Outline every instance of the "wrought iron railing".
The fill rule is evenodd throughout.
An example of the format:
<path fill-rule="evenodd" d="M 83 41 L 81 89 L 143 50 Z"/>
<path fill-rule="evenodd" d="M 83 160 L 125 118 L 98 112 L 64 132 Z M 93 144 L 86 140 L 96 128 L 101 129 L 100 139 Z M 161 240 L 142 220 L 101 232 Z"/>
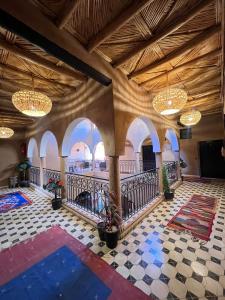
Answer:
<path fill-rule="evenodd" d="M 96 161 L 88 160 L 79 160 L 69 159 L 68 158 L 66 171 L 70 173 L 77 173 L 75 174 L 83 173 L 87 171 L 107 171 L 108 169 L 108 160 L 94 160 Z"/>
<path fill-rule="evenodd" d="M 71 204 L 75 205 L 81 209 L 89 212 L 100 217 L 104 207 L 104 201 L 108 201 L 109 184 L 108 180 L 91 176 L 87 176 L 79 174 L 68 173 L 66 174 L 67 180 L 67 201 Z"/>
<path fill-rule="evenodd" d="M 38 167 L 32 166 L 29 170 L 29 174 L 30 182 L 38 186 L 40 186 L 40 168 Z"/>
<path fill-rule="evenodd" d="M 137 165 L 135 160 L 121 160 L 119 161 L 120 173 L 127 174 L 135 174 L 137 172 L 136 168 L 137 170 Z"/>
<path fill-rule="evenodd" d="M 46 185 L 49 181 L 49 179 L 54 179 L 52 180 L 59 181 L 61 179 L 61 175 L 60 171 L 56 170 L 43 168 L 43 184 Z M 59 190 L 61 189 L 57 190 L 57 196 L 60 197 L 61 197 L 61 190 Z"/>
<path fill-rule="evenodd" d="M 163 163 L 166 168 L 168 176 L 169 184 L 171 185 L 177 181 L 178 179 L 178 165 L 176 161 L 167 161 L 163 162 Z"/>
<path fill-rule="evenodd" d="M 122 216 L 124 220 L 128 219 L 152 201 L 159 193 L 159 180 L 158 169 L 153 169 L 155 170 L 151 170 L 125 178 L 121 180 L 121 192 L 122 212 Z"/>

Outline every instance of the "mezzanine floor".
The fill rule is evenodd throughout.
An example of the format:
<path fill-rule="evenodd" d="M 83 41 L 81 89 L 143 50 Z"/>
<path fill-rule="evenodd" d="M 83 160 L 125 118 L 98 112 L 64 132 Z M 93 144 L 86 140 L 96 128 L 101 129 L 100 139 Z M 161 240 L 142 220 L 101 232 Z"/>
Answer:
<path fill-rule="evenodd" d="M 176 190 L 176 196 L 173 202 L 163 202 L 131 232 L 121 241 L 115 250 L 111 250 L 106 247 L 104 242 L 99 242 L 96 229 L 64 209 L 53 211 L 47 197 L 31 189 L 22 189 L 33 201 L 32 205 L 28 206 L 0 215 L 0 249 L 6 248 L 32 237 L 57 223 L 70 234 L 79 240 L 114 268 L 124 277 L 154 299 L 225 299 L 225 183 L 204 183 L 186 182 Z M 191 198 L 192 194 L 212 195 L 218 199 L 218 206 L 210 241 L 203 244 L 197 241 L 193 241 L 188 234 L 180 235 L 170 230 L 166 226 L 168 222 L 185 202 Z M 13 191 L 11 189 L 1 189 L 0 194 Z"/>

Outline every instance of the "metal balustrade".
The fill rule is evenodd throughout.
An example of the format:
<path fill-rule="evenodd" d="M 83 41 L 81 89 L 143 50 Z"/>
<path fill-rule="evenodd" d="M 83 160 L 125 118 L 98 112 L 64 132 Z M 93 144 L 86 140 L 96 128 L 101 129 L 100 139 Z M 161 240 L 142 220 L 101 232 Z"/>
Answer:
<path fill-rule="evenodd" d="M 122 216 L 124 220 L 128 219 L 152 201 L 155 197 L 159 195 L 159 178 L 158 169 L 153 169 L 155 170 L 151 170 L 125 178 L 121 180 L 121 192 L 122 212 Z"/>
<path fill-rule="evenodd" d="M 38 167 L 32 166 L 29 170 L 29 176 L 30 182 L 38 186 L 40 186 L 40 168 Z"/>
<path fill-rule="evenodd" d="M 168 176 L 169 184 L 170 186 L 178 180 L 178 163 L 175 161 L 167 161 L 163 162 L 163 164 L 166 168 Z"/>
<path fill-rule="evenodd" d="M 140 160 L 140 172 L 144 172 L 150 170 L 152 170 L 156 168 L 156 162 L 152 160 L 148 160 L 146 161 Z"/>
<path fill-rule="evenodd" d="M 119 161 L 120 173 L 127 174 L 134 174 L 136 173 L 137 165 L 135 160 L 121 160 Z"/>
<path fill-rule="evenodd" d="M 101 217 L 101 213 L 104 207 L 104 201 L 108 201 L 109 184 L 108 180 L 91 176 L 87 176 L 79 174 L 68 173 L 66 174 L 67 186 L 67 201 L 72 204 L 82 209 L 100 217 Z"/>

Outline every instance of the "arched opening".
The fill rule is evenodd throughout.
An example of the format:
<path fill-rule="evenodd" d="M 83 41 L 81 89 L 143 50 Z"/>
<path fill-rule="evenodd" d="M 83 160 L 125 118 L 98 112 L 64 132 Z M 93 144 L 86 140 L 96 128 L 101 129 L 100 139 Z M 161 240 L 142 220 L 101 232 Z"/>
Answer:
<path fill-rule="evenodd" d="M 29 159 L 32 165 L 32 166 L 39 167 L 40 167 L 40 160 L 38 148 L 36 140 L 33 138 L 32 137 L 29 141 L 27 151 L 27 156 Z"/>
<path fill-rule="evenodd" d="M 156 129 L 152 121 L 145 117 L 141 117 L 134 119 L 130 126 L 127 133 L 127 139 L 132 143 L 134 150 L 135 154 L 136 166 L 136 173 L 149 170 L 155 167 L 156 163 L 155 162 L 155 153 L 161 151 L 159 139 Z"/>
<path fill-rule="evenodd" d="M 43 182 L 46 185 L 50 178 L 56 180 L 60 180 L 61 175 L 60 174 L 60 160 L 59 156 L 58 145 L 55 135 L 50 131 L 46 131 L 43 135 L 41 140 L 40 149 L 40 157 L 44 158 L 43 161 L 43 177 L 44 175 Z"/>
<path fill-rule="evenodd" d="M 177 137 L 175 132 L 172 128 L 168 128 L 166 131 L 164 145 L 163 143 L 162 156 L 163 164 L 166 168 L 170 184 L 171 184 L 177 181 L 178 177 L 178 165 L 179 161 L 176 160 L 179 156 L 179 145 Z"/>
<path fill-rule="evenodd" d="M 40 160 L 38 148 L 36 140 L 33 138 L 32 137 L 29 141 L 27 151 L 27 156 L 30 161 L 32 166 L 29 170 L 29 176 L 30 182 L 39 186 L 40 184 Z"/>
<path fill-rule="evenodd" d="M 75 120 L 69 125 L 67 129 L 63 140 L 62 149 L 62 156 L 68 156 L 67 165 L 67 171 L 74 173 L 81 173 L 93 176 L 96 170 L 96 164 L 100 161 L 105 160 L 105 153 L 104 146 L 101 135 L 98 129 L 95 124 L 86 118 L 80 118 Z"/>

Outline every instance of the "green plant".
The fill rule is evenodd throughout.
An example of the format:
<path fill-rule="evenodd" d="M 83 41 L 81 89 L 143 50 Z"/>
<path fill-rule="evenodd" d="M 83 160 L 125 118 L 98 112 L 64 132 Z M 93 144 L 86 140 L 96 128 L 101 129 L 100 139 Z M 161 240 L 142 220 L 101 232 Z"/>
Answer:
<path fill-rule="evenodd" d="M 169 180 L 168 179 L 167 169 L 165 165 L 164 165 L 162 169 L 163 181 L 163 191 L 166 192 L 170 192 Z"/>
<path fill-rule="evenodd" d="M 183 159 L 181 157 L 180 159 L 180 167 L 182 168 L 186 168 L 187 166 L 187 165 Z"/>
<path fill-rule="evenodd" d="M 121 224 L 122 220 L 122 219 L 120 216 L 119 209 L 115 203 L 116 201 L 116 197 L 113 193 L 109 193 L 107 198 L 106 196 L 104 200 L 103 199 L 104 205 L 104 206 L 101 212 L 101 215 L 104 220 L 105 230 L 110 232 L 113 231 L 113 227 L 119 228 Z"/>
<path fill-rule="evenodd" d="M 55 196 L 55 199 L 57 199 L 57 195 L 58 191 L 62 189 L 63 187 L 63 182 L 59 180 L 57 180 L 50 178 L 47 184 L 42 186 L 44 187 L 43 188 L 48 190 L 49 192 L 53 192 Z"/>
<path fill-rule="evenodd" d="M 28 169 L 32 168 L 31 167 L 31 164 L 28 159 L 25 159 L 24 161 L 18 164 L 17 163 L 16 169 L 20 172 L 22 176 L 21 177 L 22 180 L 26 180 L 27 176 L 26 177 Z"/>

